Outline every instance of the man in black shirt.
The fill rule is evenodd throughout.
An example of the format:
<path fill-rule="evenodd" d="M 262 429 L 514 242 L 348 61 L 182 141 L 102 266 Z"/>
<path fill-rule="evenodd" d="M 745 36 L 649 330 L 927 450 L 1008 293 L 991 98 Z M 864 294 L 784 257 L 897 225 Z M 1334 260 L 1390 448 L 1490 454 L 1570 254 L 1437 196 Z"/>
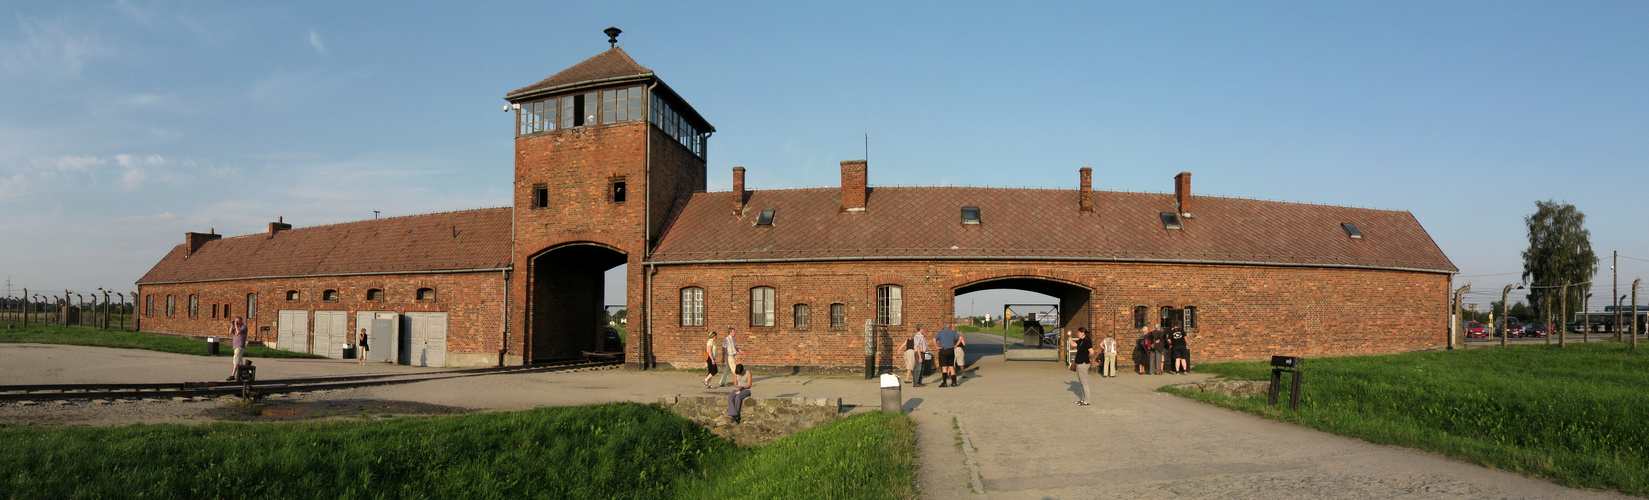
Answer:
<path fill-rule="evenodd" d="M 1173 371 L 1177 374 L 1184 374 L 1188 372 L 1188 360 L 1189 354 L 1187 342 L 1187 335 L 1183 328 L 1177 322 L 1168 334 L 1170 346 L 1170 351 L 1173 364 Z"/>
<path fill-rule="evenodd" d="M 1075 336 L 1070 341 L 1075 351 L 1072 362 L 1079 382 L 1082 388 L 1082 398 L 1077 402 L 1077 406 L 1085 406 L 1090 404 L 1088 400 L 1090 395 L 1089 387 L 1087 379 L 1088 371 L 1092 358 L 1093 344 L 1089 338 L 1087 329 L 1083 327 L 1078 329 Z"/>

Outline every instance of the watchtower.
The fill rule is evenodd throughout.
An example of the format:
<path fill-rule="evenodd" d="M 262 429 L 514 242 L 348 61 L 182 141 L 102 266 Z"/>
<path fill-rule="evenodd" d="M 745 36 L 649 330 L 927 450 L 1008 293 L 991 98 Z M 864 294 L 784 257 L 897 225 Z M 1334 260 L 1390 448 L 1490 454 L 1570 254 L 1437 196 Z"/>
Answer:
<path fill-rule="evenodd" d="M 515 115 L 513 278 L 510 287 L 511 336 L 505 357 L 510 362 L 539 362 L 576 357 L 580 351 L 599 350 L 605 271 L 628 263 L 626 300 L 629 314 L 625 359 L 632 367 L 647 362 L 647 341 L 643 265 L 674 205 L 691 193 L 706 190 L 706 141 L 715 129 L 651 70 L 637 64 L 616 42 L 617 28 L 607 30 L 615 46 L 532 85 L 510 92 L 505 97 Z"/>

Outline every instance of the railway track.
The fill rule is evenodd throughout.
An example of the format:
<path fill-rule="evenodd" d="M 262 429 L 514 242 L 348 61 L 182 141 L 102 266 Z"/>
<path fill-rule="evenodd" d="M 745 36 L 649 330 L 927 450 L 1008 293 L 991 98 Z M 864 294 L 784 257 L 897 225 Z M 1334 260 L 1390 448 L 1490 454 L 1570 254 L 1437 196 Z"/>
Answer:
<path fill-rule="evenodd" d="M 481 368 L 418 374 L 392 374 L 356 375 L 259 380 L 248 383 L 221 381 L 205 382 L 143 383 L 0 385 L 0 402 L 13 401 L 48 401 L 71 400 L 159 398 L 180 398 L 233 395 L 247 396 L 307 392 L 411 383 L 436 380 L 499 374 L 550 372 L 606 368 L 621 365 L 621 360 L 605 361 L 567 361 L 525 366 Z"/>

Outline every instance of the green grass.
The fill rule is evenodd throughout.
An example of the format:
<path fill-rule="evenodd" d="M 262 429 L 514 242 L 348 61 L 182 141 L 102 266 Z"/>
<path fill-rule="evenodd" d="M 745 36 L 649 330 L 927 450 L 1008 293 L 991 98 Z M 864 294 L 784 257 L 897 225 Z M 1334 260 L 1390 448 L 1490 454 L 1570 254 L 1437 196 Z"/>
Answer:
<path fill-rule="evenodd" d="M 1279 406 L 1269 407 L 1264 396 L 1240 399 L 1170 388 L 1163 390 L 1222 406 L 1373 442 L 1431 450 L 1462 460 L 1549 479 L 1569 486 L 1615 490 L 1634 495 L 1649 495 L 1649 351 L 1630 352 L 1620 343 L 1595 343 L 1562 347 L 1539 345 L 1515 346 L 1377 356 L 1312 359 L 1305 361 L 1301 408 L 1298 412 L 1287 411 L 1287 374 Z M 1266 362 L 1199 364 L 1196 369 L 1236 379 L 1269 380 L 1270 368 Z"/>
<path fill-rule="evenodd" d="M 203 356 L 208 355 L 208 342 L 202 339 L 178 337 L 137 332 L 106 331 L 87 327 L 67 327 L 31 323 L 28 327 L 9 329 L 0 326 L 0 343 L 29 343 L 58 344 L 147 350 Z M 243 354 L 248 357 L 271 358 L 324 358 L 324 356 L 282 350 L 259 346 L 248 346 Z M 232 349 L 226 339 L 220 346 L 220 356 L 232 356 Z"/>
<path fill-rule="evenodd" d="M 617 403 L 445 417 L 265 424 L 137 425 L 124 427 L 0 428 L 0 490 L 20 498 L 186 498 L 209 497 L 319 498 L 757 498 L 777 496 L 796 498 L 904 498 L 912 496 L 914 440 L 908 416 L 868 413 L 805 432 L 758 449 L 740 449 L 658 406 Z"/>

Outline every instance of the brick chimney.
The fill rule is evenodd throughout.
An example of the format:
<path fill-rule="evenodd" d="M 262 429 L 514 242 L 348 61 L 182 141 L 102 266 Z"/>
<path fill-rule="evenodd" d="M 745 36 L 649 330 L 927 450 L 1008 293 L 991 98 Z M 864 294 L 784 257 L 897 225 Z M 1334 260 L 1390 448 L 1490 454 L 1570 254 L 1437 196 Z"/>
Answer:
<path fill-rule="evenodd" d="M 746 205 L 747 197 L 745 189 L 745 168 L 741 166 L 732 168 L 733 174 L 733 212 L 735 216 L 743 216 Z"/>
<path fill-rule="evenodd" d="M 1182 172 L 1175 176 L 1175 198 L 1179 213 L 1184 214 L 1191 213 L 1190 203 L 1191 199 L 1191 172 Z"/>
<path fill-rule="evenodd" d="M 867 160 L 850 160 L 841 162 L 841 203 L 843 211 L 862 211 L 866 209 L 868 193 Z"/>
<path fill-rule="evenodd" d="M 278 221 L 269 223 L 267 234 L 271 237 L 280 231 L 289 230 L 293 227 L 291 225 L 283 222 L 284 216 L 278 217 Z"/>
<path fill-rule="evenodd" d="M 207 242 L 220 239 L 221 235 L 215 234 L 215 228 L 212 233 L 185 232 L 185 237 L 185 259 L 191 256 L 195 253 Z"/>
<path fill-rule="evenodd" d="M 1079 208 L 1081 212 L 1092 212 L 1093 208 L 1092 185 L 1091 181 L 1092 175 L 1092 169 L 1088 167 L 1082 167 L 1080 173 Z"/>

